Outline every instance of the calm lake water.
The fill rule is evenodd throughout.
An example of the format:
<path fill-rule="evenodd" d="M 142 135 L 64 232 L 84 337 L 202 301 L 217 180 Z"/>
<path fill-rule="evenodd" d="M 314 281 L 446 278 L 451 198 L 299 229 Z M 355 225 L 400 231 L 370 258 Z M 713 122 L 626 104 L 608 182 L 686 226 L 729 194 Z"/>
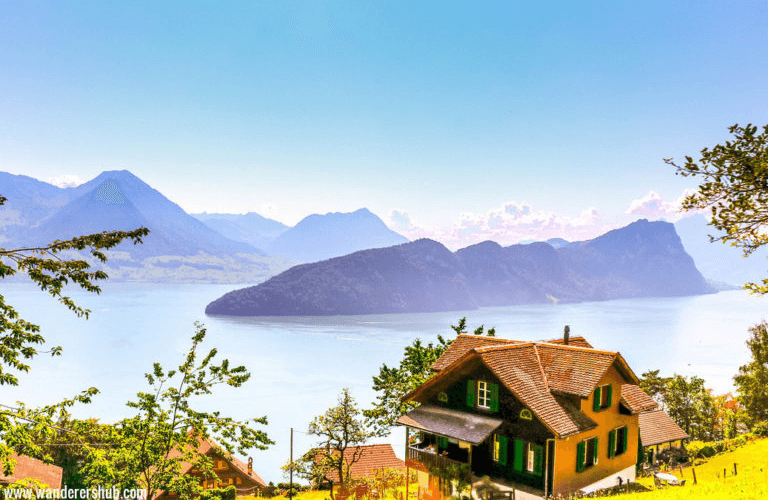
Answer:
<path fill-rule="evenodd" d="M 577 304 L 500 307 L 461 312 L 331 317 L 238 318 L 208 317 L 202 313 L 207 303 L 232 289 L 233 285 L 161 285 L 129 283 L 105 285 L 100 296 L 71 291 L 77 303 L 93 310 L 89 320 L 80 319 L 29 285 L 4 284 L 2 293 L 24 318 L 39 325 L 50 346 L 60 345 L 65 349 L 61 357 L 38 356 L 29 373 L 20 375 L 20 387 L 2 389 L 1 404 L 20 400 L 32 405 L 51 404 L 93 385 L 103 391 L 92 404 L 76 409 L 77 417 L 96 416 L 108 423 L 130 414 L 125 402 L 147 387 L 143 376 L 156 360 L 167 368 L 179 364 L 189 345 L 194 320 L 203 322 L 209 330 L 205 347 L 217 347 L 221 356 L 248 367 L 253 377 L 242 389 L 224 387 L 197 403 L 204 409 L 217 409 L 238 419 L 266 415 L 269 421 L 266 431 L 276 444 L 266 451 L 253 451 L 255 469 L 266 481 L 282 481 L 280 468 L 289 458 L 289 428 L 304 431 L 312 418 L 334 404 L 342 388 L 347 386 L 363 407 L 372 401 L 371 378 L 383 363 L 397 365 L 405 346 L 415 338 L 434 340 L 437 334 L 454 336 L 449 326 L 465 315 L 470 329 L 482 324 L 496 327 L 499 337 L 527 340 L 561 337 L 565 323 L 571 325 L 572 335 L 583 335 L 597 348 L 620 351 L 638 376 L 650 369 L 661 369 L 662 374 L 699 375 L 719 393 L 733 390 L 731 378 L 750 355 L 745 345 L 749 327 L 767 317 L 767 300 L 736 291 L 695 297 L 623 300 Z M 309 437 L 295 432 L 295 455 L 315 444 Z M 391 440 L 398 455 L 403 453 L 403 432 L 394 432 Z"/>

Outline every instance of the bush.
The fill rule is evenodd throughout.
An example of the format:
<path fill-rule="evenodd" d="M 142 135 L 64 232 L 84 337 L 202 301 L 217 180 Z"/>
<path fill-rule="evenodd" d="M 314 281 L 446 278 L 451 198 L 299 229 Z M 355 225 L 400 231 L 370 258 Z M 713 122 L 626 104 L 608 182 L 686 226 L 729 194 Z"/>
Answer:
<path fill-rule="evenodd" d="M 715 449 L 712 445 L 707 444 L 701 449 L 700 453 L 702 457 L 708 458 L 713 456 L 717 453 Z"/>
<path fill-rule="evenodd" d="M 752 435 L 759 437 L 768 437 L 768 421 L 762 421 L 755 424 L 752 429 Z"/>
<path fill-rule="evenodd" d="M 199 500 L 236 500 L 236 488 L 233 486 L 229 486 L 225 488 L 209 489 L 205 490 L 200 494 Z"/>

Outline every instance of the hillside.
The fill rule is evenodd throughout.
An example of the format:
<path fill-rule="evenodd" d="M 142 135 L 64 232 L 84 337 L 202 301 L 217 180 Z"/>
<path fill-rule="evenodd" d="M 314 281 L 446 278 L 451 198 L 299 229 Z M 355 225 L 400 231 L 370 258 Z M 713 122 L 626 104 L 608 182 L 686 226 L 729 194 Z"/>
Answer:
<path fill-rule="evenodd" d="M 485 306 L 600 300 L 636 297 L 658 297 L 711 293 L 716 291 L 708 285 L 684 250 L 672 224 L 640 220 L 624 228 L 612 231 L 595 239 L 556 249 L 544 242 L 504 247 L 492 242 L 486 242 L 459 250 L 453 254 L 440 243 L 425 239 L 388 248 L 367 250 L 316 263 L 297 266 L 259 285 L 231 292 L 210 303 L 205 310 L 207 314 L 247 316 L 280 315 L 323 315 L 464 310 Z"/>
<path fill-rule="evenodd" d="M 207 213 L 191 214 L 196 218 L 215 231 L 232 240 L 247 243 L 258 249 L 265 249 L 273 240 L 290 228 L 284 224 L 252 212 L 245 214 L 233 214 Z"/>
<path fill-rule="evenodd" d="M 0 174 L 0 193 L 10 199 L 2 211 L 2 243 L 6 247 L 46 244 L 57 239 L 67 239 L 75 236 L 113 230 L 127 230 L 145 226 L 151 231 L 142 245 L 123 243 L 108 252 L 109 260 L 105 265 L 88 258 L 91 264 L 107 271 L 111 279 L 156 282 L 220 282 L 239 283 L 262 280 L 288 267 L 290 260 L 268 257 L 249 244 L 229 239 L 189 215 L 180 207 L 128 171 L 106 171 L 83 185 L 64 189 L 23 176 Z"/>
<path fill-rule="evenodd" d="M 360 250 L 392 246 L 410 241 L 408 239 L 389 229 L 381 219 L 367 209 L 363 208 L 351 213 L 340 213 L 314 214 L 304 218 L 294 227 L 285 231 L 266 246 L 265 250 L 270 254 L 283 256 L 296 261 L 305 262 L 313 262 L 349 254 Z"/>

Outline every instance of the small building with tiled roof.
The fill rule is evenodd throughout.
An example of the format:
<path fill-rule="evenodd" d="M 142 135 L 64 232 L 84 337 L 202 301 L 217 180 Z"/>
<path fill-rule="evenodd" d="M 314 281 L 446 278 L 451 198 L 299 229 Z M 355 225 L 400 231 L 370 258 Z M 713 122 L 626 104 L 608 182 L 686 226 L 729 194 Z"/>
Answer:
<path fill-rule="evenodd" d="M 12 457 L 15 461 L 15 465 L 13 471 L 10 475 L 4 475 L 0 469 L 0 485 L 9 485 L 21 480 L 35 480 L 49 488 L 57 489 L 61 488 L 63 472 L 62 468 L 25 455 L 18 455 L 14 454 Z"/>
<path fill-rule="evenodd" d="M 645 411 L 639 415 L 639 420 L 641 443 L 644 448 L 647 460 L 651 463 L 656 460 L 659 453 L 666 449 L 677 448 L 681 448 L 685 440 L 691 437 L 680 427 L 661 409 L 656 409 L 651 411 Z"/>
<path fill-rule="evenodd" d="M 399 419 L 398 423 L 407 427 L 407 465 L 420 471 L 422 486 L 438 494 L 450 494 L 443 479 L 430 471 L 468 464 L 473 482 L 487 476 L 498 490 L 514 492 L 517 499 L 530 499 L 592 491 L 635 480 L 640 413 L 651 408 L 651 398 L 638 389 L 639 380 L 620 353 L 595 349 L 583 337 L 570 337 L 567 332 L 564 339 L 530 342 L 460 334 L 431 368 L 438 373 L 402 399 L 420 405 Z"/>
<path fill-rule="evenodd" d="M 374 444 L 372 445 L 364 445 L 347 448 L 344 454 L 344 458 L 347 463 L 353 462 L 350 468 L 350 473 L 351 479 L 355 482 L 365 479 L 371 479 L 375 477 L 376 471 L 389 468 L 401 471 L 405 470 L 405 462 L 396 456 L 390 444 Z M 333 481 L 335 485 L 339 485 L 339 478 L 336 471 L 330 471 L 329 479 Z"/>
<path fill-rule="evenodd" d="M 248 464 L 229 454 L 210 439 L 199 441 L 198 453 L 209 457 L 213 464 L 213 471 L 219 479 L 203 478 L 201 472 L 197 471 L 191 463 L 182 462 L 182 474 L 198 477 L 203 489 L 223 488 L 234 485 L 238 496 L 247 495 L 259 496 L 262 489 L 267 487 L 265 481 L 253 470 L 250 458 Z M 167 500 L 178 497 L 174 493 L 164 492 L 156 497 Z M 182 456 L 178 450 L 172 450 L 171 456 Z"/>

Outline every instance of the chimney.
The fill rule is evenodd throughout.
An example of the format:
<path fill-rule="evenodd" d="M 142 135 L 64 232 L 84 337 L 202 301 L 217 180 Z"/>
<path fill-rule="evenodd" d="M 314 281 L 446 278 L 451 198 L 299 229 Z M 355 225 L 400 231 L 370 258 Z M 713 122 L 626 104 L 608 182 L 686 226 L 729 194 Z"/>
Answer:
<path fill-rule="evenodd" d="M 563 341 L 564 345 L 569 345 L 570 333 L 570 327 L 569 325 L 565 325 L 564 330 L 564 339 Z"/>
<path fill-rule="evenodd" d="M 252 457 L 249 457 L 248 460 L 248 475 L 250 476 L 252 475 L 253 467 L 253 461 Z"/>

